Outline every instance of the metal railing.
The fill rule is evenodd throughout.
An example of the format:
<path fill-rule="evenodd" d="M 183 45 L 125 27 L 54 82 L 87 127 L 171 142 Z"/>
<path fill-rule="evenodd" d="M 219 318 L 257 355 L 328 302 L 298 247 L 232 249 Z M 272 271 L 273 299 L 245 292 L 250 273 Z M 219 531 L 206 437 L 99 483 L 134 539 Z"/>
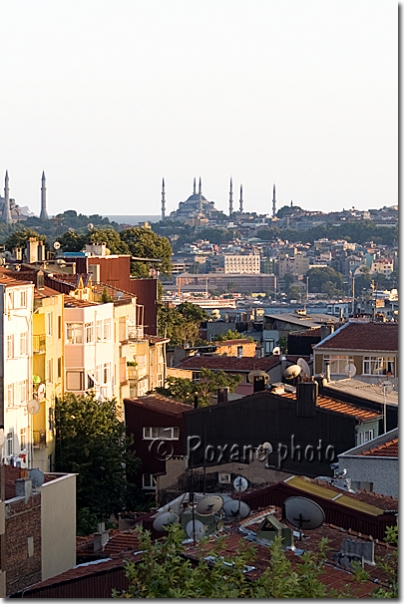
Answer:
<path fill-rule="evenodd" d="M 42 334 L 38 335 L 34 335 L 33 338 L 33 353 L 36 354 L 41 353 L 46 351 L 46 334 Z"/>

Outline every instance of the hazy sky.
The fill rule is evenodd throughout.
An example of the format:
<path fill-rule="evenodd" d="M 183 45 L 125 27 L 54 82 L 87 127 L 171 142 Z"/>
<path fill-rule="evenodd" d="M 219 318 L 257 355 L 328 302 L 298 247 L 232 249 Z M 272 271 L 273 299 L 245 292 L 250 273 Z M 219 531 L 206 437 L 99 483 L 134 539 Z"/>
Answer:
<path fill-rule="evenodd" d="M 161 178 L 165 178 L 168 213 L 192 193 L 192 179 L 202 177 L 203 194 L 227 213 L 229 180 L 232 175 L 237 206 L 239 187 L 243 185 L 245 211 L 271 212 L 272 184 L 277 188 L 278 207 L 292 202 L 308 209 L 374 208 L 397 203 L 398 87 L 397 3 L 390 0 L 28 0 L 1 0 L 0 70 L 1 85 L 0 120 L 0 189 L 2 196 L 5 169 L 9 172 L 11 198 L 39 214 L 42 169 L 46 172 L 49 214 L 71 209 L 88 214 L 160 214 Z"/>

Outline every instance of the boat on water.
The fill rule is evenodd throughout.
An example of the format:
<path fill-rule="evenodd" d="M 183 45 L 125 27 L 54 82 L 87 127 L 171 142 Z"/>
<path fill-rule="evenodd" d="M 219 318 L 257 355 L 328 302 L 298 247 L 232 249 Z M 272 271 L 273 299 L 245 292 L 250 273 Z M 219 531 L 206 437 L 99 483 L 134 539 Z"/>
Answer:
<path fill-rule="evenodd" d="M 227 308 L 236 309 L 236 300 L 232 299 L 228 299 L 222 298 L 218 299 L 202 298 L 183 298 L 185 299 L 163 297 L 162 302 L 169 302 L 176 306 L 184 302 L 188 302 L 198 306 L 204 309 L 214 309 Z"/>

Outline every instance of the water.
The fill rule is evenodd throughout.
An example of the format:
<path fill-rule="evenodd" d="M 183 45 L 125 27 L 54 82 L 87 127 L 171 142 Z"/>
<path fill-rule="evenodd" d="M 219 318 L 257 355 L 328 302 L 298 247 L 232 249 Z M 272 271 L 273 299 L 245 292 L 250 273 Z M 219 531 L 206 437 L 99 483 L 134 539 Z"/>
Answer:
<path fill-rule="evenodd" d="M 162 219 L 160 215 L 106 215 L 108 216 L 103 215 L 103 217 L 107 217 L 110 221 L 114 221 L 120 224 L 125 224 L 136 225 L 140 222 L 148 222 L 153 223 L 157 222 Z"/>

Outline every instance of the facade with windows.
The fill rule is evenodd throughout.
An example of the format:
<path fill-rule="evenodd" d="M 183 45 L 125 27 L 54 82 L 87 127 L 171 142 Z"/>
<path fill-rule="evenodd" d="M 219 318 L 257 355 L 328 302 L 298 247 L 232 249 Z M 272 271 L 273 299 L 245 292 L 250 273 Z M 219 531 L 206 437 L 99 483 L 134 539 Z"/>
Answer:
<path fill-rule="evenodd" d="M 313 347 L 314 359 L 314 368 L 316 376 L 322 374 L 327 375 L 327 365 L 329 365 L 330 376 L 332 380 L 346 379 L 348 377 L 354 377 L 370 383 L 380 384 L 384 381 L 391 381 L 394 386 L 398 383 L 398 325 L 394 323 L 361 322 L 349 321 L 332 334 Z"/>
<path fill-rule="evenodd" d="M 22 467 L 32 467 L 32 425 L 33 417 L 27 410 L 28 402 L 33 398 L 32 375 L 32 363 L 33 303 L 34 287 L 32 283 L 15 279 L 3 273 L 0 276 L 0 297 L 1 319 L 0 326 L 2 346 L 0 346 L 0 379 L 3 386 L 3 392 L 0 423 L 4 426 L 5 441 L 2 456 L 6 464 L 16 464 Z"/>
<path fill-rule="evenodd" d="M 104 400 L 113 398 L 116 384 L 114 347 L 114 316 L 112 303 L 99 304 L 88 301 L 80 301 L 66 295 L 65 302 L 65 391 L 80 396 L 93 389 L 97 397 Z"/>
<path fill-rule="evenodd" d="M 33 396 L 39 401 L 40 411 L 33 418 L 33 457 L 35 466 L 44 472 L 53 472 L 55 462 L 55 402 L 57 397 L 63 397 L 64 390 L 64 295 L 43 285 L 40 279 L 34 293 L 33 345 L 33 373 L 34 377 Z"/>

